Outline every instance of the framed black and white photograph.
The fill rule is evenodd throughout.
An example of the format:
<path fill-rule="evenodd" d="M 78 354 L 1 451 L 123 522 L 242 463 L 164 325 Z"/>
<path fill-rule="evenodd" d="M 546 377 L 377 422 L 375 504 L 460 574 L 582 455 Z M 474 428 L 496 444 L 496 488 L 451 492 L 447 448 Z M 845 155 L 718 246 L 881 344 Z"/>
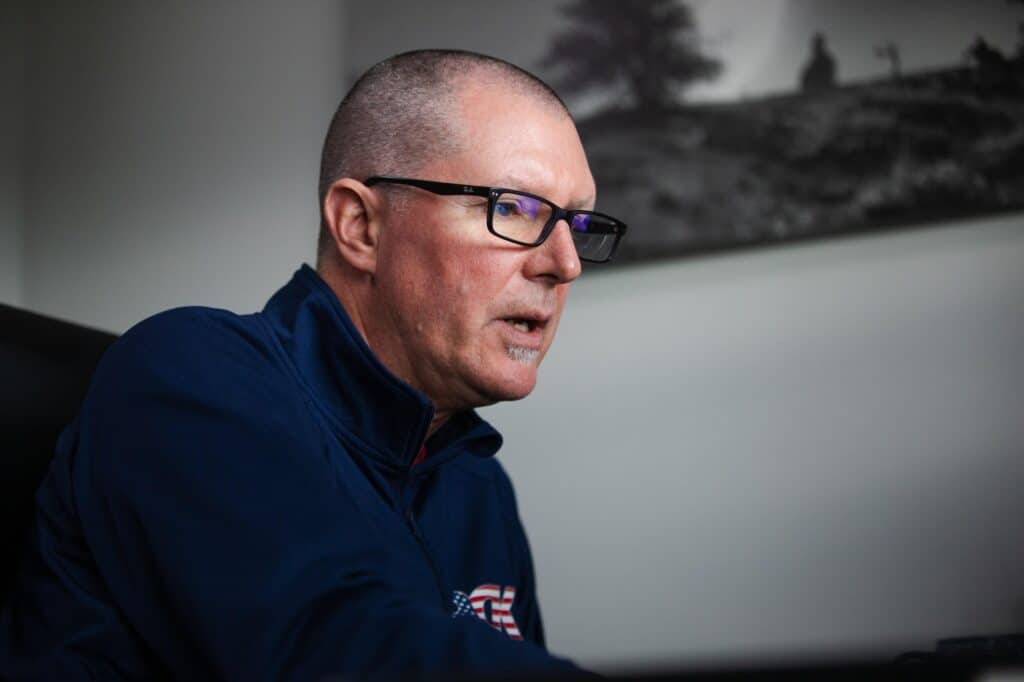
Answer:
<path fill-rule="evenodd" d="M 396 50 L 447 45 L 491 52 L 535 72 L 556 86 L 576 117 L 599 189 L 598 208 L 626 219 L 630 231 L 616 255 L 617 262 L 673 257 L 715 250 L 896 227 L 929 225 L 965 217 L 1024 210 L 1024 2 L 1013 0 L 887 2 L 883 0 L 570 0 L 559 2 L 478 3 L 455 0 L 431 3 L 428 11 L 404 2 L 349 3 L 348 63 L 354 73 Z"/>

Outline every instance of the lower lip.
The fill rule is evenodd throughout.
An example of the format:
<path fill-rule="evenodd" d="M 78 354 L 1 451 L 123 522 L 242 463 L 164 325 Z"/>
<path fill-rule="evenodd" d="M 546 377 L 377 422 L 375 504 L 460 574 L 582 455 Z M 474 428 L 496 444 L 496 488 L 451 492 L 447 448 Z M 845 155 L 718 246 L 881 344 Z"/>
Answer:
<path fill-rule="evenodd" d="M 529 331 L 524 331 L 515 327 L 509 322 L 505 320 L 500 320 L 500 324 L 504 329 L 510 340 L 510 345 L 513 345 L 533 350 L 540 350 L 543 338 L 543 328 L 540 324 L 535 326 Z"/>

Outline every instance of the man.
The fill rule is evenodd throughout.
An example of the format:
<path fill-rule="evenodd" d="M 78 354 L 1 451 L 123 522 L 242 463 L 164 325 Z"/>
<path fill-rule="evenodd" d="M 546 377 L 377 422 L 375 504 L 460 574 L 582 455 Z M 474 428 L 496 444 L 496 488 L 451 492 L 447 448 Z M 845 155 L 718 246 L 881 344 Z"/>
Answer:
<path fill-rule="evenodd" d="M 317 271 L 304 266 L 259 314 L 244 316 L 203 308 L 182 308 L 150 318 L 125 334 L 101 362 L 78 418 L 61 437 L 53 466 L 39 493 L 39 511 L 23 583 L 0 619 L 0 677 L 103 678 L 165 676 L 188 679 L 319 679 L 326 675 L 399 677 L 446 673 L 578 672 L 571 664 L 546 653 L 529 552 L 509 480 L 493 456 L 502 439 L 472 408 L 528 395 L 553 337 L 570 284 L 581 272 L 580 256 L 597 261 L 609 259 L 626 226 L 592 211 L 596 189 L 574 124 L 558 97 L 537 79 L 504 62 L 465 52 L 424 51 L 396 56 L 369 70 L 340 104 L 325 141 L 320 186 L 322 220 Z"/>

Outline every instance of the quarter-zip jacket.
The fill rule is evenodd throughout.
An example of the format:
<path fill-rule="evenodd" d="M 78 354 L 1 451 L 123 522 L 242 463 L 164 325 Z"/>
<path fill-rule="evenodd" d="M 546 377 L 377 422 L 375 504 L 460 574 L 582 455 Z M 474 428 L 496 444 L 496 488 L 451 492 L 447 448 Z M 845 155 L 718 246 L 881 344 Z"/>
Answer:
<path fill-rule="evenodd" d="M 78 417 L 61 436 L 52 466 L 37 496 L 38 511 L 20 584 L 0 618 L 0 678 L 318 679 L 326 675 L 399 678 L 442 673 L 577 672 L 576 667 L 546 653 L 529 550 L 508 478 L 495 458 L 501 435 L 472 411 L 454 416 L 429 439 L 427 460 L 413 467 L 434 413 L 428 399 L 390 373 L 369 350 L 330 288 L 306 265 L 258 313 L 244 316 L 207 308 L 180 308 L 146 319 L 118 340 L 100 363 Z"/>

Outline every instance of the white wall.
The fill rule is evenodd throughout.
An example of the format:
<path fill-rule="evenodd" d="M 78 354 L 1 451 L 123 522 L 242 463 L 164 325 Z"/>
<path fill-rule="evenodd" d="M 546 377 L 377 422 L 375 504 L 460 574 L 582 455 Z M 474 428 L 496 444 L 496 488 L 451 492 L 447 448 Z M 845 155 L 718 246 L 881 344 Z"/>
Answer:
<path fill-rule="evenodd" d="M 538 564 L 540 591 L 552 645 L 594 665 L 817 655 L 851 656 L 859 652 L 931 649 L 940 637 L 1024 631 L 1024 414 L 1024 219 L 1018 215 L 928 229 L 770 249 L 608 273 L 578 281 L 536 393 L 520 404 L 505 404 L 486 411 L 507 437 L 502 458 L 515 482 Z"/>
<path fill-rule="evenodd" d="M 550 640 L 555 649 L 594 665 L 878 648 L 891 652 L 932 645 L 939 636 L 1024 630 L 1024 495 L 1024 360 L 1024 227 L 1020 216 L 647 266 L 610 269 L 579 281 L 535 396 L 485 411 L 507 435 L 502 458 L 514 477 L 535 553 Z M 64 2 L 42 6 L 28 53 L 31 123 L 27 160 L 24 302 L 37 310 L 117 331 L 169 305 L 196 303 L 246 310 L 257 309 L 300 260 L 312 259 L 317 225 L 315 193 L 319 146 L 331 112 L 342 93 L 342 3 L 324 1 L 293 6 L 220 2 L 178 5 Z"/>
<path fill-rule="evenodd" d="M 26 304 L 44 312 L 119 332 L 166 307 L 196 303 L 246 310 L 256 310 L 301 261 L 313 259 L 318 221 L 316 194 L 320 143 L 342 92 L 342 4 L 326 0 L 293 5 L 267 1 L 252 3 L 49 3 L 41 8 L 31 51 L 30 75 L 33 125 L 27 177 L 28 229 L 25 242 Z"/>
<path fill-rule="evenodd" d="M 8 2 L 0 7 L 0 99 L 4 103 L 0 107 L 0 303 L 18 305 L 22 304 L 23 212 L 23 143 L 25 135 L 25 82 L 26 50 L 25 32 L 27 20 L 25 4 L 19 2 Z"/>

